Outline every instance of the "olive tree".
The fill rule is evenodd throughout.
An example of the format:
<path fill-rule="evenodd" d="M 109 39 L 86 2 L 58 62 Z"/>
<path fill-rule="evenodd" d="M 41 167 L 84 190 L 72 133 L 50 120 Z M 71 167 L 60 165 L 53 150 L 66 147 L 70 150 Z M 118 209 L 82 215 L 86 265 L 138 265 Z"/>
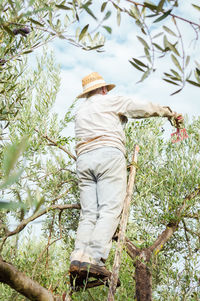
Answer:
<path fill-rule="evenodd" d="M 58 4 L 52 1 L 1 1 L 1 14 L 0 22 L 2 46 L 0 50 L 1 77 L 0 90 L 1 143 L 0 164 L 1 181 L 0 242 L 1 253 L 0 262 L 0 276 L 2 300 L 8 297 L 21 299 L 20 294 L 31 300 L 67 300 L 66 292 L 70 289 L 66 282 L 69 256 L 73 246 L 73 238 L 77 225 L 80 206 L 75 166 L 76 158 L 73 153 L 74 137 L 64 137 L 61 131 L 73 121 L 73 103 L 62 121 L 52 110 L 58 92 L 60 80 L 59 71 L 55 57 L 44 50 L 43 55 L 34 61 L 34 68 L 28 67 L 27 59 L 34 50 L 57 37 L 85 50 L 101 50 L 105 40 L 99 30 L 111 34 L 113 28 L 103 23 L 113 14 L 117 12 L 117 21 L 119 25 L 121 16 L 134 19 L 141 33 L 138 39 L 144 49 L 144 57 L 131 58 L 129 62 L 143 74 L 141 81 L 155 71 L 155 61 L 158 55 L 164 60 L 169 54 L 173 65 L 164 78 L 168 83 L 178 86 L 177 94 L 188 83 L 199 87 L 199 64 L 190 60 L 183 43 L 183 34 L 178 22 L 186 22 L 198 39 L 199 25 L 173 13 L 179 5 L 178 1 L 159 1 L 156 5 L 148 2 L 122 1 L 102 1 L 99 12 L 92 1 L 63 1 Z M 178 300 L 179 297 L 185 300 L 198 300 L 199 294 L 199 184 L 199 144 L 200 122 L 198 118 L 186 124 L 189 138 L 174 145 L 163 130 L 161 120 L 130 121 L 126 127 L 127 153 L 131 154 L 134 143 L 139 144 L 140 148 L 135 190 L 132 203 L 120 276 L 122 284 L 115 294 L 118 299 L 126 298 L 132 300 L 134 296 L 139 300 Z M 20 241 L 27 226 L 42 217 L 42 226 L 41 243 Z M 71 297 L 76 300 L 88 300 L 88 296 L 99 301 L 99 288 L 94 288 L 92 292 L 77 292 Z M 107 287 L 102 287 L 101 298 L 107 299 Z M 111 268 L 114 248 L 106 264 Z M 149 20 L 157 24 L 158 35 L 153 36 L 155 29 Z M 95 26 L 90 29 L 91 25 L 84 16 L 88 16 Z M 162 23 L 170 19 L 174 27 Z M 186 73 L 186 68 L 191 67 L 194 71 Z M 194 9 L 198 11 L 200 6 L 193 4 Z M 16 226 L 12 227 L 13 218 Z M 131 157 L 127 156 L 128 164 Z"/>

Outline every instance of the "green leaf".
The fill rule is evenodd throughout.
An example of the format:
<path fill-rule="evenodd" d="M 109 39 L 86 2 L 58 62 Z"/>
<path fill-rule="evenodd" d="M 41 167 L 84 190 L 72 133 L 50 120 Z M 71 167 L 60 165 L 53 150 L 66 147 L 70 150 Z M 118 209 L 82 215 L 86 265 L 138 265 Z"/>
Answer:
<path fill-rule="evenodd" d="M 162 11 L 164 3 L 165 3 L 165 0 L 160 0 L 159 5 L 158 3 L 157 10 L 158 12 Z"/>
<path fill-rule="evenodd" d="M 87 50 L 94 50 L 100 48 L 104 46 L 103 44 L 99 44 L 101 45 L 97 45 L 93 47 L 91 47 Z"/>
<path fill-rule="evenodd" d="M 166 26 L 163 26 L 163 29 L 170 34 L 177 37 L 177 36 L 171 29 Z"/>
<path fill-rule="evenodd" d="M 91 16 L 96 20 L 97 20 L 96 16 L 94 15 L 92 11 L 88 6 L 89 5 L 84 4 L 86 5 L 82 5 L 82 8 Z"/>
<path fill-rule="evenodd" d="M 181 77 L 175 70 L 171 69 L 170 70 L 177 78 L 177 79 L 181 80 Z"/>
<path fill-rule="evenodd" d="M 161 32 L 152 37 L 152 39 L 154 39 L 164 34 L 162 33 L 164 32 Z"/>
<path fill-rule="evenodd" d="M 196 9 L 200 11 L 200 6 L 198 6 L 194 4 L 191 5 Z"/>
<path fill-rule="evenodd" d="M 161 51 L 164 52 L 164 49 L 162 47 L 155 43 L 153 43 L 154 46 Z"/>
<path fill-rule="evenodd" d="M 197 63 L 196 59 L 195 62 L 196 66 L 200 69 L 200 65 L 198 61 Z"/>
<path fill-rule="evenodd" d="M 105 12 L 104 11 L 108 2 L 104 2 L 101 7 L 101 12 Z"/>
<path fill-rule="evenodd" d="M 131 14 L 136 18 L 134 19 L 138 19 L 140 17 L 140 13 L 136 5 L 132 5 L 134 6 L 131 6 L 131 12 L 130 10 Z"/>
<path fill-rule="evenodd" d="M 149 9 L 153 11 L 157 10 L 157 6 L 153 3 L 149 1 L 147 2 L 146 0 L 144 3 L 145 6 L 149 8 Z"/>
<path fill-rule="evenodd" d="M 144 72 L 144 70 L 138 66 L 138 65 L 133 62 L 129 60 L 129 61 L 134 67 L 140 71 Z"/>
<path fill-rule="evenodd" d="M 55 4 L 56 7 L 63 10 L 70 10 L 70 8 L 64 5 L 60 4 Z"/>
<path fill-rule="evenodd" d="M 200 87 L 200 83 L 195 82 L 188 79 L 187 78 L 187 82 L 188 82 L 193 85 L 199 87 Z"/>
<path fill-rule="evenodd" d="M 146 56 L 149 62 L 151 63 L 151 57 L 148 49 L 145 47 L 144 50 Z"/>
<path fill-rule="evenodd" d="M 103 27 L 107 32 L 111 34 L 112 32 L 112 28 L 108 26 L 103 26 Z"/>
<path fill-rule="evenodd" d="M 170 95 L 172 96 L 182 91 L 182 88 L 181 88 L 177 90 L 171 94 Z"/>
<path fill-rule="evenodd" d="M 0 189 L 4 189 L 18 181 L 18 180 L 20 177 L 23 171 L 23 169 L 20 169 L 19 171 L 15 173 L 15 172 L 5 178 L 4 182 L 0 184 Z"/>
<path fill-rule="evenodd" d="M 27 145 L 27 137 L 26 137 L 22 139 L 20 143 L 13 143 L 13 144 L 8 146 L 5 153 L 3 160 L 2 166 L 3 168 L 3 172 L 6 177 L 10 174 L 11 170 L 13 169 L 16 164 L 18 159 L 22 153 L 25 149 Z"/>
<path fill-rule="evenodd" d="M 149 67 L 146 65 L 141 61 L 137 59 L 133 58 L 133 59 L 135 62 L 137 64 L 143 67 L 147 67 L 145 68 Z"/>
<path fill-rule="evenodd" d="M 43 24 L 38 21 L 31 18 L 28 18 L 28 20 L 35 24 L 40 26 L 43 27 L 44 27 L 44 24 Z"/>
<path fill-rule="evenodd" d="M 172 44 L 168 41 L 166 36 L 164 36 L 164 42 L 165 48 L 168 48 L 172 51 L 177 55 L 180 56 L 179 52 L 178 51 L 173 44 Z"/>
<path fill-rule="evenodd" d="M 196 70 L 196 71 L 199 76 L 200 76 L 200 71 L 197 67 Z"/>
<path fill-rule="evenodd" d="M 174 85 L 179 85 L 177 83 L 172 81 L 168 79 L 163 78 L 163 80 L 170 83 Z"/>
<path fill-rule="evenodd" d="M 88 23 L 82 30 L 79 36 L 79 43 L 81 40 L 87 32 L 89 25 Z"/>
<path fill-rule="evenodd" d="M 185 67 L 187 67 L 190 61 L 190 56 L 187 56 L 186 59 Z"/>
<path fill-rule="evenodd" d="M 33 52 L 33 50 L 28 50 L 22 53 L 23 54 L 27 54 Z"/>
<path fill-rule="evenodd" d="M 111 15 L 111 11 L 108 11 L 105 16 L 104 15 L 103 21 L 107 20 Z"/>
<path fill-rule="evenodd" d="M 149 49 L 150 48 L 146 41 L 142 38 L 139 36 L 137 36 L 138 40 L 143 44 L 143 46 Z"/>
<path fill-rule="evenodd" d="M 142 77 L 138 83 L 144 81 L 150 74 L 150 70 L 148 70 L 145 72 L 144 73 Z"/>
<path fill-rule="evenodd" d="M 200 71 L 197 67 L 195 70 L 195 76 L 198 82 L 200 83 Z"/>
<path fill-rule="evenodd" d="M 169 16 L 172 10 L 171 9 L 166 12 L 160 17 L 156 19 L 153 23 L 155 23 L 159 22 L 168 17 L 168 14 Z"/>
<path fill-rule="evenodd" d="M 26 211 L 26 205 L 20 202 L 8 202 L 0 201 L 0 209 L 15 210 L 21 208 L 25 209 Z"/>
<path fill-rule="evenodd" d="M 171 53 L 171 58 L 176 67 L 182 72 L 183 72 L 183 71 L 176 57 L 172 54 Z"/>
<path fill-rule="evenodd" d="M 152 18 L 158 15 L 158 13 L 153 13 L 155 14 L 146 15 L 146 18 Z"/>

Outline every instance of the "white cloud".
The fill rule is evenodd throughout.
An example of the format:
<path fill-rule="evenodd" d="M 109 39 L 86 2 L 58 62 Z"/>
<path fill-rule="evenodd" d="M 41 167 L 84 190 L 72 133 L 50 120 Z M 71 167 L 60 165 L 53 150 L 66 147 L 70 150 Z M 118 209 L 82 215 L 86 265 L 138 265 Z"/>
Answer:
<path fill-rule="evenodd" d="M 189 85 L 180 93 L 173 96 L 169 96 L 177 87 L 168 84 L 161 80 L 162 75 L 161 70 L 167 70 L 171 67 L 168 60 L 165 61 L 161 59 L 157 63 L 158 71 L 153 74 L 141 84 L 136 84 L 142 74 L 130 65 L 128 59 L 135 57 L 139 57 L 142 47 L 139 43 L 136 36 L 139 32 L 133 21 L 126 18 L 122 18 L 122 23 L 120 27 L 116 27 L 115 15 L 111 20 L 114 31 L 110 38 L 106 43 L 104 54 L 90 51 L 84 51 L 69 44 L 64 41 L 56 41 L 54 45 L 57 61 L 61 64 L 62 70 L 61 75 L 62 81 L 55 108 L 61 117 L 63 117 L 67 109 L 71 104 L 76 96 L 82 91 L 81 83 L 81 79 L 86 75 L 93 71 L 97 71 L 104 77 L 106 81 L 117 85 L 113 93 L 130 95 L 142 100 L 147 100 L 164 105 L 171 106 L 173 110 L 186 114 L 198 116 L 200 112 L 199 88 Z M 191 8 L 191 1 L 187 1 L 179 7 L 179 12 L 183 16 L 193 19 L 190 14 L 195 10 Z M 179 23 L 180 29 L 184 31 L 184 37 L 188 48 L 191 40 L 191 28 L 183 22 Z M 199 45 L 195 49 L 191 45 L 189 50 L 192 55 L 198 58 L 199 54 Z M 195 11 L 195 19 L 197 14 Z M 192 34 L 195 34 L 193 30 Z"/>

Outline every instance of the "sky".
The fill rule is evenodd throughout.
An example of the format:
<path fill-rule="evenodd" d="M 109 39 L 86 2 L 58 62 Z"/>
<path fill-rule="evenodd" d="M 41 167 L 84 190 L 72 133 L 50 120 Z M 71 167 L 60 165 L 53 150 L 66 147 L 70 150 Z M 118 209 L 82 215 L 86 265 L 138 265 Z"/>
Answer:
<path fill-rule="evenodd" d="M 162 81 L 162 70 L 169 71 L 169 60 L 158 60 L 156 64 L 157 71 L 142 83 L 137 83 L 141 77 L 141 72 L 136 70 L 128 61 L 133 57 L 140 58 L 143 49 L 137 38 L 140 32 L 133 19 L 130 19 L 126 16 L 122 18 L 120 28 L 116 23 L 116 13 L 113 12 L 111 18 L 104 24 L 112 27 L 113 31 L 111 35 L 107 34 L 107 39 L 103 53 L 92 51 L 87 52 L 71 45 L 64 40 L 56 40 L 47 47 L 53 49 L 57 63 L 61 65 L 61 86 L 54 106 L 53 111 L 58 113 L 59 118 L 63 118 L 68 109 L 75 99 L 82 91 L 82 85 L 81 81 L 84 76 L 94 71 L 102 75 L 106 82 L 116 84 L 116 88 L 109 93 L 115 94 L 132 96 L 140 101 L 149 101 L 166 106 L 170 106 L 173 110 L 189 116 L 189 118 L 200 116 L 200 89 L 189 84 L 184 88 L 182 92 L 170 97 L 170 94 L 177 88 Z M 200 45 L 198 40 L 195 47 L 195 34 L 191 27 L 183 22 L 178 22 L 182 32 L 184 32 L 184 36 L 185 46 L 194 58 L 199 61 Z M 199 0 L 182 0 L 180 8 L 176 13 L 181 17 L 185 17 L 199 23 L 199 15 L 197 10 L 191 8 L 191 3 L 199 5 Z M 72 124 L 69 128 L 66 128 L 62 134 L 67 136 L 74 135 L 74 129 Z M 83 21 L 85 24 L 93 22 L 92 18 L 87 15 Z M 159 26 L 168 25 L 171 29 L 170 22 L 164 23 L 158 23 Z M 158 33 L 159 29 L 154 25 L 153 32 Z M 84 101 L 84 99 L 79 99 L 77 105 Z M 171 133 L 175 130 L 171 128 Z"/>
<path fill-rule="evenodd" d="M 168 84 L 162 80 L 162 71 L 168 72 L 170 68 L 177 68 L 167 59 L 160 59 L 156 61 L 156 71 L 142 83 L 137 83 L 143 74 L 133 67 L 128 61 L 133 57 L 140 58 L 143 53 L 143 48 L 136 36 L 141 35 L 141 31 L 135 24 L 134 20 L 126 15 L 122 16 L 121 25 L 117 27 L 116 20 L 116 12 L 113 11 L 110 19 L 105 22 L 105 25 L 112 26 L 112 35 L 106 34 L 107 41 L 106 41 L 103 54 L 95 51 L 84 51 L 67 43 L 67 41 L 58 39 L 49 46 L 53 48 L 57 62 L 61 65 L 61 85 L 54 108 L 54 111 L 58 113 L 60 118 L 63 118 L 68 108 L 74 100 L 82 91 L 82 85 L 81 81 L 84 76 L 94 71 L 102 75 L 106 82 L 116 84 L 116 88 L 112 90 L 111 94 L 126 95 L 134 97 L 135 99 L 149 101 L 162 105 L 169 106 L 175 111 L 183 114 L 187 114 L 190 118 L 199 116 L 200 110 L 199 88 L 189 84 L 187 84 L 183 91 L 173 96 L 169 96 L 178 88 L 176 86 Z M 200 48 L 199 41 L 195 41 L 196 35 L 191 26 L 182 21 L 177 21 L 182 33 L 186 50 L 191 54 L 191 61 L 194 59 L 200 62 L 199 58 Z M 181 5 L 175 13 L 180 16 L 194 21 L 199 23 L 199 12 L 191 6 L 191 3 L 199 5 L 199 0 L 189 1 L 180 1 Z M 151 28 L 152 32 L 156 34 L 160 32 L 159 27 L 163 25 L 168 25 L 171 29 L 170 20 L 166 22 L 158 23 Z M 81 20 L 86 23 L 92 24 L 93 20 L 88 14 Z M 73 135 L 73 128 L 71 128 L 69 133 Z M 78 105 L 85 99 L 79 99 Z M 65 135 L 69 134 L 66 129 Z M 121 1 L 122 5 L 125 1 Z M 103 3 L 103 1 L 98 2 Z"/>

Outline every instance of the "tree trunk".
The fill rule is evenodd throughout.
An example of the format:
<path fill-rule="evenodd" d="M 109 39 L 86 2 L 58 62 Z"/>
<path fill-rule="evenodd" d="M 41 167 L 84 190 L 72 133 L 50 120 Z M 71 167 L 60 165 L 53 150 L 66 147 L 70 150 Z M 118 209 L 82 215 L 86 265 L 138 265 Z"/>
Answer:
<path fill-rule="evenodd" d="M 152 301 L 152 276 L 150 271 L 146 264 L 142 263 L 141 261 L 137 260 L 135 266 L 135 273 L 136 291 L 136 300 L 139 301 Z"/>

